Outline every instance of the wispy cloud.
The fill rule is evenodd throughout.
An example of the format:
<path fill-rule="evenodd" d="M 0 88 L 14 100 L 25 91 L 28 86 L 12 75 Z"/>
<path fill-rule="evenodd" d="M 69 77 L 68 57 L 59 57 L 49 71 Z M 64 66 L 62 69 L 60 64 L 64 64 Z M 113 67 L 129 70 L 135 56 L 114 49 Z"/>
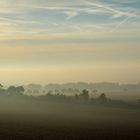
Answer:
<path fill-rule="evenodd" d="M 113 29 L 113 30 L 110 31 L 112 32 L 116 31 L 119 27 L 127 22 L 131 17 L 128 17 L 124 19 L 116 25 Z"/>
<path fill-rule="evenodd" d="M 20 19 L 16 18 L 15 19 L 7 17 L 0 17 L 0 21 L 6 21 L 10 23 L 16 23 L 14 24 L 19 23 L 28 24 L 33 23 L 37 23 L 37 21 L 30 20 L 28 19 L 29 20 L 24 19 Z"/>
<path fill-rule="evenodd" d="M 124 1 L 118 0 L 105 0 L 107 1 L 99 0 L 74 0 L 70 1 L 64 0 L 62 3 L 62 0 L 55 0 L 53 1 L 49 0 L 43 1 L 45 0 L 26 0 L 22 1 L 14 0 L 0 0 L 0 19 L 1 23 L 0 25 L 2 29 L 4 26 L 10 26 L 10 31 L 9 28 L 4 28 L 6 30 L 1 32 L 1 36 L 5 34 L 12 34 L 12 33 L 16 36 L 17 34 L 22 36 L 29 33 L 36 34 L 38 37 L 41 36 L 41 33 L 46 34 L 47 30 L 47 37 L 51 34 L 63 33 L 69 35 L 72 33 L 79 34 L 84 34 L 85 32 L 90 34 L 91 32 L 96 33 L 107 33 L 111 31 L 115 32 L 114 31 L 120 28 L 126 23 L 130 25 L 130 22 L 134 22 L 130 18 L 137 19 L 137 24 L 140 24 L 140 19 L 139 15 L 140 11 L 137 7 L 137 9 L 129 4 L 129 6 L 124 4 L 137 2 L 137 0 L 131 1 L 133 0 L 122 0 Z M 30 38 L 28 35 L 26 38 Z"/>
<path fill-rule="evenodd" d="M 100 10 L 104 9 L 102 10 L 106 10 L 112 13 L 113 15 L 113 17 L 129 16 L 132 17 L 140 17 L 138 15 L 134 14 L 133 15 L 130 11 L 123 11 L 119 10 L 116 8 L 114 8 L 110 6 L 105 3 L 101 4 L 101 3 L 94 2 L 90 2 L 86 1 L 87 4 L 100 8 L 102 8 Z M 125 8 L 123 9 L 125 10 Z"/>
<path fill-rule="evenodd" d="M 118 3 L 129 4 L 139 2 L 139 0 L 110 0 L 107 2 L 113 2 Z"/>
<path fill-rule="evenodd" d="M 78 12 L 74 11 L 64 11 L 64 14 L 68 15 L 67 16 L 67 18 L 68 20 L 78 15 Z"/>

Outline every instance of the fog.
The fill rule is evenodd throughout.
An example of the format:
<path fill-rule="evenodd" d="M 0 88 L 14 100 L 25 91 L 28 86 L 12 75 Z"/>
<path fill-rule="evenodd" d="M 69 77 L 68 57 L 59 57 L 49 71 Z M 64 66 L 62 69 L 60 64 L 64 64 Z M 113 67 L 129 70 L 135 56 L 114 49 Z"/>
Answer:
<path fill-rule="evenodd" d="M 111 83 L 96 83 L 92 84 L 84 83 L 67 83 L 62 85 L 56 84 L 51 84 L 44 87 L 39 84 L 31 84 L 24 86 L 10 86 L 6 88 L 1 85 L 0 92 L 0 138 L 5 139 L 21 139 L 26 140 L 32 139 L 36 140 L 41 139 L 62 139 L 63 136 L 67 139 L 101 139 L 103 135 L 105 138 L 114 139 L 131 138 L 135 137 L 137 139 L 139 138 L 140 120 L 140 105 L 139 98 L 134 102 L 127 100 L 121 100 L 109 97 L 106 93 L 116 87 L 120 88 L 122 85 Z M 97 90 L 107 91 L 103 93 L 96 90 L 92 91 L 92 86 L 101 87 Z M 135 89 L 135 90 L 139 90 L 139 84 L 135 84 Z M 71 89 L 71 86 L 80 88 L 76 90 Z M 133 86 L 127 85 L 128 89 L 132 89 Z M 94 94 L 98 92 L 95 97 L 90 94 Z M 40 92 L 44 89 L 41 95 Z M 65 86 L 65 90 L 63 89 Z M 85 87 L 84 89 L 81 87 Z M 127 86 L 123 85 L 125 87 Z"/>
<path fill-rule="evenodd" d="M 25 94 L 30 95 L 37 96 L 41 95 L 45 95 L 47 92 L 51 92 L 53 94 L 61 93 L 66 95 L 68 96 L 78 94 L 84 89 L 90 90 L 89 91 L 89 96 L 93 98 L 94 98 L 98 97 L 101 93 L 105 93 L 107 96 L 108 97 L 115 100 L 115 99 L 120 100 L 128 101 L 133 102 L 137 102 L 137 101 L 140 97 L 140 84 L 138 83 L 132 83 L 122 84 L 118 82 L 100 82 L 96 83 L 82 82 L 70 82 L 72 83 L 54 84 L 48 84 L 44 85 L 32 83 L 33 84 L 24 85 L 25 89 Z"/>

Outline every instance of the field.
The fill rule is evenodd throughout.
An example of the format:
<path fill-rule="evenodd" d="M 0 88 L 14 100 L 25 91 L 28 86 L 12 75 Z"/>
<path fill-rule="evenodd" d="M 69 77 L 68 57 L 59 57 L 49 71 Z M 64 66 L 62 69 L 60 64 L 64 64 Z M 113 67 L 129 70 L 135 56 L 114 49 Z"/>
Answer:
<path fill-rule="evenodd" d="M 0 101 L 0 140 L 105 140 L 109 140 L 107 139 L 114 140 L 114 139 L 121 140 L 126 140 L 131 139 L 133 140 L 140 139 L 140 108 L 112 107 L 107 107 L 91 105 L 79 104 L 63 103 L 51 102 L 29 101 L 18 101 L 9 100 L 5 101 Z"/>

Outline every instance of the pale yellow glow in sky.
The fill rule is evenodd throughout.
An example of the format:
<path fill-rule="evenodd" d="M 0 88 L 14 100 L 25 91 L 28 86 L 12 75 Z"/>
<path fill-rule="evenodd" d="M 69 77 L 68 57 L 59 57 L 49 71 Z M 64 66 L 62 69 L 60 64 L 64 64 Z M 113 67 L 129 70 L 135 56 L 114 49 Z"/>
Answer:
<path fill-rule="evenodd" d="M 89 82 L 97 82 L 108 81 L 126 83 L 139 81 L 138 73 L 139 73 L 140 66 L 136 64 L 127 64 L 119 63 L 117 64 L 109 64 L 88 66 L 68 66 L 56 66 L 40 67 L 24 68 L 26 67 L 10 68 L 0 69 L 0 76 L 3 82 L 3 84 L 9 85 L 10 84 L 25 84 L 34 82 L 43 84 L 54 83 L 74 82 L 84 81 Z"/>
<path fill-rule="evenodd" d="M 61 82 L 76 82 L 80 81 L 95 82 L 101 81 L 130 82 L 139 82 L 140 64 L 140 11 L 139 2 L 117 0 L 112 1 L 108 0 L 107 1 L 101 0 L 70 0 L 72 1 L 64 0 L 26 0 L 22 1 L 16 0 L 0 0 L 0 75 L 1 83 L 8 84 L 14 84 L 41 83 L 41 84 Z"/>

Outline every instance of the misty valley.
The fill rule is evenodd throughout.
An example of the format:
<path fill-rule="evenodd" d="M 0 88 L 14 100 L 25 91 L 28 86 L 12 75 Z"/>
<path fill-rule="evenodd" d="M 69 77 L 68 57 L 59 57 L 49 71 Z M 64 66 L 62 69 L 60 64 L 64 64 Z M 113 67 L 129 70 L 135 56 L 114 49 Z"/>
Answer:
<path fill-rule="evenodd" d="M 42 86 L 38 84 L 31 84 L 24 86 L 13 86 L 5 87 L 1 84 L 0 93 L 0 139 L 7 140 L 11 139 L 14 140 L 62 140 L 89 140 L 93 139 L 97 140 L 102 139 L 118 139 L 122 140 L 129 139 L 140 139 L 139 131 L 140 129 L 140 98 L 139 94 L 135 94 L 137 95 L 135 100 L 116 98 L 112 96 L 110 98 L 107 93 L 113 94 L 118 92 L 125 92 L 125 94 L 131 91 L 131 94 L 138 93 L 140 88 L 139 84 L 120 85 L 115 83 L 101 83 L 91 84 L 79 82 L 79 83 L 55 84 L 50 84 L 46 86 Z"/>
<path fill-rule="evenodd" d="M 140 0 L 0 0 L 0 140 L 140 140 L 140 47 Z"/>

